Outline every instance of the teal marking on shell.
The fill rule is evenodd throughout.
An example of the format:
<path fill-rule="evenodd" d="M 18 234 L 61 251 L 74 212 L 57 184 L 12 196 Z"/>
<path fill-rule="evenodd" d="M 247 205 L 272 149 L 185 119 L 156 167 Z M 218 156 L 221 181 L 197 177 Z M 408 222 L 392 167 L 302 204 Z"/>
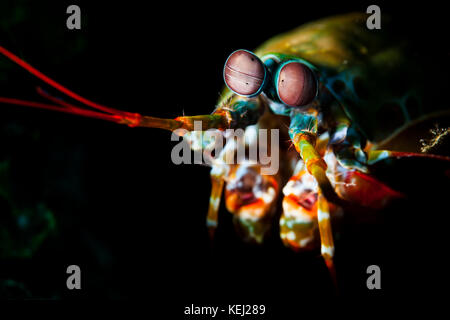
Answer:
<path fill-rule="evenodd" d="M 273 81 L 273 77 L 271 75 L 275 73 L 278 65 L 280 61 L 279 58 L 274 55 L 263 56 L 262 60 L 265 65 L 268 72 L 268 82 L 265 88 L 264 87 L 264 92 L 269 99 L 281 105 L 281 101 L 277 101 L 277 97 L 275 85 Z M 279 111 L 283 108 L 278 108 Z"/>
<path fill-rule="evenodd" d="M 287 116 L 288 116 L 291 114 L 292 108 L 280 102 L 271 101 L 269 105 L 271 111 L 278 115 Z"/>
<path fill-rule="evenodd" d="M 242 101 L 244 100 L 240 100 L 236 102 L 231 106 L 230 113 L 234 122 L 237 124 L 236 128 L 244 128 L 249 125 L 255 124 L 259 118 L 259 113 L 260 105 L 255 101 L 248 100 Z"/>
<path fill-rule="evenodd" d="M 312 115 L 304 113 L 298 112 L 292 112 L 291 117 L 291 121 L 289 131 L 289 135 L 292 140 L 295 136 L 300 133 L 317 133 L 317 129 L 318 121 L 316 117 Z"/>

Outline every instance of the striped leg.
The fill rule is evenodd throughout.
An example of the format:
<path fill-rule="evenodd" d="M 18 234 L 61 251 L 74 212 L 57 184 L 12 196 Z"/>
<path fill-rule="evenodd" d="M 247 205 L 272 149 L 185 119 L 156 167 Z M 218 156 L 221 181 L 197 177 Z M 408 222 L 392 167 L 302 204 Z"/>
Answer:
<path fill-rule="evenodd" d="M 289 135 L 297 151 L 303 160 L 309 173 L 314 176 L 319 185 L 321 191 L 329 201 L 339 203 L 340 201 L 331 184 L 326 175 L 327 165 L 315 148 L 317 133 L 318 120 L 315 114 L 304 113 L 295 111 L 291 115 L 291 121 L 289 129 Z"/>
<path fill-rule="evenodd" d="M 326 175 L 327 166 L 325 162 L 314 148 L 312 140 L 316 139 L 313 135 L 300 133 L 295 136 L 293 140 L 296 149 L 305 163 L 308 171 L 316 180 L 318 182 L 321 193 L 330 201 L 337 203 L 340 203 L 340 200 Z"/>
<path fill-rule="evenodd" d="M 209 207 L 207 217 L 207 226 L 209 235 L 211 240 L 214 238 L 215 231 L 217 227 L 218 221 L 218 212 L 224 184 L 224 181 L 221 175 L 215 175 L 212 171 L 211 175 L 211 179 L 212 189 L 210 197 Z"/>
<path fill-rule="evenodd" d="M 336 277 L 334 265 L 333 261 L 334 253 L 334 243 L 333 239 L 331 223 L 330 218 L 330 212 L 328 203 L 326 199 L 320 191 L 318 199 L 318 219 L 319 229 L 321 241 L 321 253 L 330 272 L 330 274 L 336 287 Z"/>
<path fill-rule="evenodd" d="M 334 245 L 331 226 L 329 208 L 327 199 L 337 203 L 339 199 L 325 174 L 326 165 L 314 148 L 309 140 L 307 135 L 299 135 L 297 137 L 295 145 L 305 163 L 308 170 L 314 177 L 318 183 L 319 187 L 318 206 L 318 221 L 321 240 L 321 253 L 330 272 L 330 273 L 336 288 L 336 278 L 333 260 L 334 252 Z"/>

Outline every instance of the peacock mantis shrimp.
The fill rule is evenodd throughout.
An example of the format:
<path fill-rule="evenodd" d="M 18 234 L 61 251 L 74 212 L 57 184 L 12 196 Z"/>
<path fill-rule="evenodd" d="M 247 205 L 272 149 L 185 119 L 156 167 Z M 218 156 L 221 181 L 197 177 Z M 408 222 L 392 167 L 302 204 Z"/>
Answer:
<path fill-rule="evenodd" d="M 275 218 L 279 216 L 280 236 L 285 245 L 295 250 L 314 250 L 319 248 L 327 266 L 333 275 L 334 244 L 331 220 L 341 214 L 349 204 L 376 209 L 384 207 L 390 200 L 406 196 L 405 192 L 395 189 L 378 177 L 380 164 L 395 165 L 396 161 L 406 158 L 419 158 L 427 168 L 439 168 L 434 173 L 439 174 L 448 169 L 450 159 L 444 156 L 420 153 L 418 127 L 425 127 L 435 119 L 442 119 L 449 116 L 447 105 L 433 102 L 423 88 L 423 79 L 420 68 L 415 68 L 402 43 L 393 40 L 384 32 L 366 29 L 366 15 L 355 13 L 318 20 L 268 40 L 254 51 L 238 50 L 232 53 L 225 63 L 223 74 L 226 87 L 212 114 L 163 119 L 110 108 L 84 98 L 51 79 L 6 49 L 0 46 L 0 53 L 50 86 L 92 110 L 80 107 L 54 97 L 40 89 L 38 93 L 49 100 L 49 104 L 2 97 L 0 103 L 39 108 L 106 120 L 133 127 L 148 127 L 168 130 L 184 137 L 192 150 L 202 149 L 204 144 L 214 143 L 202 133 L 211 128 L 221 135 L 228 129 L 245 129 L 246 136 L 255 136 L 258 129 L 279 130 L 281 141 L 289 140 L 294 148 L 279 144 L 280 170 L 270 175 L 262 173 L 262 164 L 245 158 L 237 164 L 225 164 L 220 153 L 211 160 L 211 178 L 212 188 L 207 219 L 208 231 L 213 238 L 217 225 L 220 200 L 224 192 L 226 207 L 233 215 L 236 228 L 245 240 L 259 243 L 263 241 Z M 282 214 L 277 216 L 278 200 L 283 193 Z M 194 123 L 201 123 L 201 132 L 195 131 Z M 235 150 L 235 146 L 228 144 L 223 148 Z M 198 144 L 199 135 L 205 138 Z"/>

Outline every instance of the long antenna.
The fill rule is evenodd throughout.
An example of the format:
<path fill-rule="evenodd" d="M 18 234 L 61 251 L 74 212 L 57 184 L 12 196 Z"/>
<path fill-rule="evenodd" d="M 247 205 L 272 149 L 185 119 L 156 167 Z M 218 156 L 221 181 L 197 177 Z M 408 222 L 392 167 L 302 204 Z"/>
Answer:
<path fill-rule="evenodd" d="M 89 100 L 77 94 L 53 80 L 29 64 L 8 50 L 0 46 L 0 53 L 32 74 L 49 85 L 77 101 L 95 109 L 103 111 L 107 113 L 126 116 L 130 116 L 130 113 L 108 107 L 102 105 Z"/>

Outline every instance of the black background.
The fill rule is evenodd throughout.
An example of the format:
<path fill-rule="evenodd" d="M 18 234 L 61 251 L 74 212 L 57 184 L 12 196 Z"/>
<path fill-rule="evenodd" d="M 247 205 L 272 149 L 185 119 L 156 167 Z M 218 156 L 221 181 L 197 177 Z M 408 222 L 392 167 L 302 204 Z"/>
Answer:
<path fill-rule="evenodd" d="M 11 106 L 0 105 L 2 126 L 13 123 L 29 133 L 40 132 L 39 142 L 24 138 L 18 143 L 8 143 L 6 134 L 2 133 L 2 156 L 14 158 L 17 196 L 24 201 L 43 200 L 55 212 L 59 232 L 47 239 L 31 260 L 3 259 L 0 265 L 0 276 L 24 283 L 35 299 L 63 298 L 73 299 L 110 298 L 148 299 L 153 307 L 169 306 L 180 318 L 186 305 L 197 304 L 266 303 L 272 315 L 284 310 L 300 312 L 306 299 L 317 301 L 335 296 L 322 259 L 316 255 L 297 255 L 275 241 L 264 247 L 244 246 L 234 233 L 229 214 L 222 208 L 215 250 L 209 247 L 205 224 L 210 185 L 208 167 L 190 165 L 176 166 L 169 159 L 173 145 L 168 132 L 143 128 L 130 128 L 96 120 Z M 1 32 L 1 44 L 64 85 L 92 100 L 112 107 L 154 116 L 172 118 L 183 113 L 191 115 L 211 112 L 222 88 L 222 66 L 229 53 L 238 48 L 252 49 L 270 37 L 306 22 L 333 14 L 365 10 L 370 3 L 352 3 L 333 1 L 260 2 L 182 3 L 100 2 L 74 1 L 81 7 L 83 19 L 81 31 L 68 31 L 65 26 L 68 1 L 12 2 L 5 1 L 1 10 L 25 7 L 26 16 L 22 21 Z M 341 297 L 376 299 L 392 299 L 400 295 L 416 297 L 433 292 L 435 286 L 444 286 L 445 270 L 442 260 L 442 241 L 445 231 L 445 209 L 437 205 L 432 197 L 426 196 L 420 206 L 413 209 L 404 203 L 394 205 L 383 213 L 382 222 L 349 228 L 347 235 L 338 242 L 336 261 Z M 424 62 L 448 59 L 446 15 L 441 4 L 428 2 L 420 5 L 407 2 L 392 4 L 377 2 L 383 13 L 392 15 L 400 33 L 416 42 L 416 49 L 425 55 Z M 18 68 L 12 66 L 0 91 L 2 95 L 37 100 L 33 87 L 40 82 Z M 65 288 L 66 266 L 78 264 L 82 271 L 82 291 L 70 291 Z M 369 291 L 366 287 L 366 267 L 372 264 L 380 265 L 382 272 L 382 291 Z M 433 186 L 435 198 L 448 187 Z M 4 10 L 0 16 L 10 16 Z"/>

